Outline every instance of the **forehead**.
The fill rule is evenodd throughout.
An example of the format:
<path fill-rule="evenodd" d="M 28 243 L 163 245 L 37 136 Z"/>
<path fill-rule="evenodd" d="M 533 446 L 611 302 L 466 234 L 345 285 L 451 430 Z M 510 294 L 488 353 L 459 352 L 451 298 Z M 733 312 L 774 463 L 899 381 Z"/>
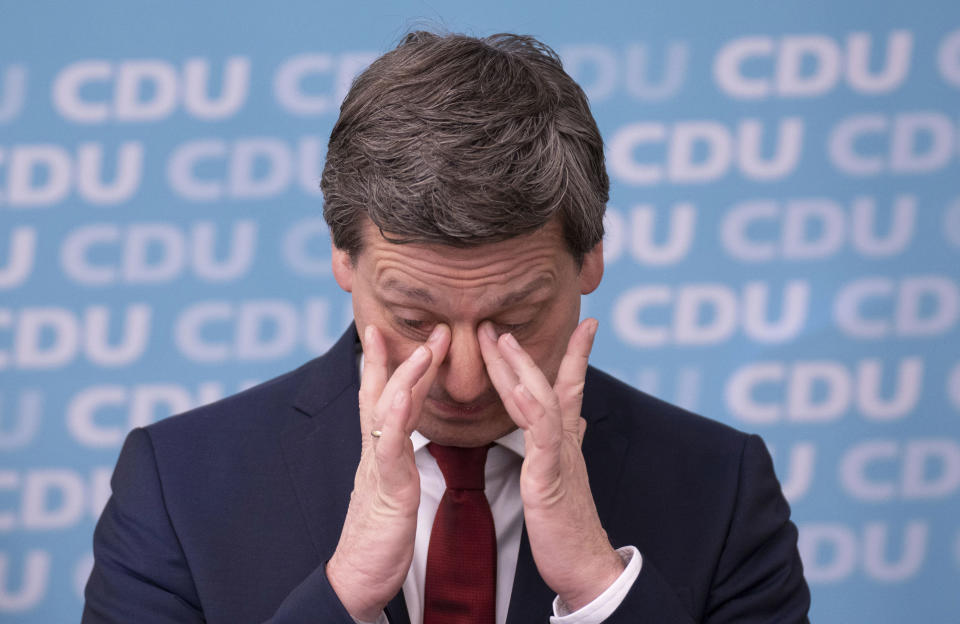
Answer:
<path fill-rule="evenodd" d="M 364 234 L 364 247 L 357 259 L 358 268 L 382 296 L 392 299 L 419 299 L 426 303 L 439 303 L 438 299 L 470 298 L 487 303 L 511 304 L 511 296 L 529 295 L 538 290 L 549 291 L 572 277 L 576 269 L 574 259 L 567 249 L 559 225 L 552 221 L 539 230 L 503 241 L 465 248 L 439 244 L 402 244 L 387 242 L 372 223 L 367 224 Z"/>

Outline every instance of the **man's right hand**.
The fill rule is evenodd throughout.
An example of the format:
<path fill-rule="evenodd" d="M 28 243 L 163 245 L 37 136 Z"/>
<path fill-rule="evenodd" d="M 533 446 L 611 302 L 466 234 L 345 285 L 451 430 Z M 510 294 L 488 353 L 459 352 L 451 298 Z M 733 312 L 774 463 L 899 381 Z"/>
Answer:
<path fill-rule="evenodd" d="M 362 435 L 361 456 L 346 517 L 337 547 L 326 568 L 328 580 L 349 614 L 357 620 L 373 622 L 401 587 L 412 561 L 420 496 L 419 477 L 409 436 L 416 427 L 422 404 L 450 344 L 450 329 L 442 324 L 436 326 L 425 344 L 420 346 L 390 375 L 386 347 L 380 331 L 372 325 L 365 327 L 363 336 L 364 362 L 359 395 L 359 406 Z M 374 430 L 382 432 L 378 439 L 371 434 Z"/>

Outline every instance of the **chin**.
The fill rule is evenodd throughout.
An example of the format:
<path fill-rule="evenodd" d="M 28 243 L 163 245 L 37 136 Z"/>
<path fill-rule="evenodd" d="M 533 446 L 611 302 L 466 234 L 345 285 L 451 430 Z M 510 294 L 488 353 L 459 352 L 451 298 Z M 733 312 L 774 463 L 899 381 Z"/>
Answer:
<path fill-rule="evenodd" d="M 486 445 L 514 430 L 516 426 L 505 413 L 502 418 L 464 419 L 453 420 L 433 417 L 424 414 L 418 429 L 420 433 L 433 442 L 449 446 L 474 447 Z"/>

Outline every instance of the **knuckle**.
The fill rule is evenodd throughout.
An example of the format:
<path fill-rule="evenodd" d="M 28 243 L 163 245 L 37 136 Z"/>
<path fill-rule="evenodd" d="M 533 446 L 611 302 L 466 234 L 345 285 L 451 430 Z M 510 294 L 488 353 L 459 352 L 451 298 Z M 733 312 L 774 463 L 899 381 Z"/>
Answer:
<path fill-rule="evenodd" d="M 550 411 L 556 411 L 560 409 L 560 399 L 555 393 L 551 393 L 547 401 L 546 408 Z"/>
<path fill-rule="evenodd" d="M 579 400 L 583 399 L 585 383 L 581 381 L 581 382 L 566 387 L 563 391 L 563 397 L 565 401 L 575 400 Z"/>

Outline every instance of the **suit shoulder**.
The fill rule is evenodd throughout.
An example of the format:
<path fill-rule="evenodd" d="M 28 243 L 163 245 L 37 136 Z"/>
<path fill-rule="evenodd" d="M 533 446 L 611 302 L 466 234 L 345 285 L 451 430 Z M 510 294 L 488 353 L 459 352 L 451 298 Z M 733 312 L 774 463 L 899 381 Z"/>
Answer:
<path fill-rule="evenodd" d="M 724 423 L 689 411 L 646 393 L 598 369 L 590 367 L 585 388 L 584 405 L 592 412 L 606 415 L 616 420 L 618 426 L 634 433 L 668 439 L 669 441 L 682 440 L 684 444 L 704 444 L 741 449 L 749 435 Z"/>
<path fill-rule="evenodd" d="M 351 324 L 329 351 L 291 371 L 236 394 L 161 421 L 146 427 L 151 436 L 217 433 L 224 429 L 238 429 L 248 432 L 259 430 L 278 431 L 278 420 L 291 415 L 299 410 L 310 413 L 320 409 L 358 382 L 355 363 L 357 339 L 355 327 Z"/>
<path fill-rule="evenodd" d="M 230 430 L 272 429 L 276 427 L 277 419 L 288 410 L 316 361 L 316 359 L 292 370 L 240 392 L 159 421 L 145 428 L 153 439 L 159 438 L 208 435 L 214 433 L 219 437 Z"/>

